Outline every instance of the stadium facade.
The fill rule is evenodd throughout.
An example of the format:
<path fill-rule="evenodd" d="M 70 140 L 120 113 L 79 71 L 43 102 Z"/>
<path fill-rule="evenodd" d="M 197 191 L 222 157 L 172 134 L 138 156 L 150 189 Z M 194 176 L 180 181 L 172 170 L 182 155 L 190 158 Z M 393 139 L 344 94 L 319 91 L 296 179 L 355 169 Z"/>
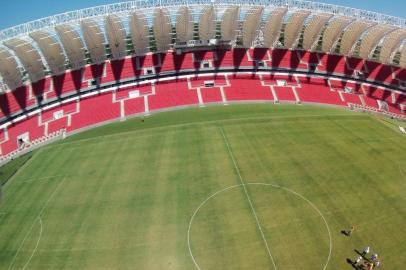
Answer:
<path fill-rule="evenodd" d="M 96 125 L 130 116 L 147 114 L 153 111 L 186 106 L 202 106 L 211 103 L 250 102 L 258 101 L 308 103 L 320 103 L 385 113 L 391 116 L 405 118 L 406 112 L 406 20 L 373 12 L 309 1 L 255 0 L 205 1 L 156 0 L 126 2 L 74 11 L 41 19 L 0 31 L 0 94 L 1 119 L 0 152 L 3 161 L 52 139 Z"/>

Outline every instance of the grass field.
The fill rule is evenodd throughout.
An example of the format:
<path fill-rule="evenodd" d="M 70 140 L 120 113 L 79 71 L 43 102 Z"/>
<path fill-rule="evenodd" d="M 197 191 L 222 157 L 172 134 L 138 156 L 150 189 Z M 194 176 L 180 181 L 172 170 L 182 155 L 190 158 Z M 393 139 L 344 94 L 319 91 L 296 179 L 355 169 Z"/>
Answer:
<path fill-rule="evenodd" d="M 405 269 L 406 258 L 406 137 L 371 116 L 331 108 L 289 105 L 256 105 L 211 106 L 210 107 L 162 113 L 145 118 L 144 122 L 137 118 L 83 132 L 38 150 L 9 180 L 3 189 L 3 196 L 0 206 L 0 269 L 287 269 L 314 270 L 353 269 L 345 258 L 355 259 L 355 250 L 368 245 L 379 254 L 382 264 L 381 269 Z M 355 224 L 357 230 L 348 238 L 339 232 Z"/>

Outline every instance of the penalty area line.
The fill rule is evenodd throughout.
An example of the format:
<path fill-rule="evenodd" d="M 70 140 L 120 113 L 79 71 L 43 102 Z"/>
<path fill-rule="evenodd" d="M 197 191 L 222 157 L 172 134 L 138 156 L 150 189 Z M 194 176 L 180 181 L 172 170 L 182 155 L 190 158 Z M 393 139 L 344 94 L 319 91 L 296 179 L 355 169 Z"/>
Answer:
<path fill-rule="evenodd" d="M 13 269 L 14 267 L 15 261 L 28 237 L 31 233 L 38 219 L 40 220 L 41 230 L 40 232 L 42 236 L 42 218 L 41 218 L 44 211 L 51 200 L 54 196 L 56 192 L 60 187 L 66 178 L 66 176 L 65 176 L 51 194 L 46 201 L 35 219 L 32 223 L 29 229 L 23 239 L 14 256 L 9 265 L 8 270 Z M 28 261 L 29 262 L 32 258 L 38 246 L 36 246 L 36 247 Z M 40 244 L 38 240 L 37 245 Z M 23 266 L 26 267 L 26 266 L 27 265 Z"/>
<path fill-rule="evenodd" d="M 43 229 L 43 225 L 41 217 L 38 218 L 40 226 L 40 231 L 38 239 L 36 243 L 36 245 L 33 251 L 32 252 L 30 257 L 22 269 L 24 270 L 28 266 L 31 261 L 31 260 L 36 252 L 40 242 L 42 235 Z"/>
<path fill-rule="evenodd" d="M 267 241 L 261 225 L 259 221 L 258 217 L 252 202 L 247 190 L 247 189 L 242 177 L 236 161 L 232 151 L 231 149 L 227 138 L 222 127 L 220 127 L 220 130 L 225 143 L 228 151 L 228 153 L 233 163 L 234 167 L 236 171 L 242 187 L 250 207 L 252 213 L 256 222 L 256 224 L 260 232 L 261 236 L 266 248 L 271 261 L 275 270 L 277 270 L 277 268 L 274 259 L 272 255 Z"/>

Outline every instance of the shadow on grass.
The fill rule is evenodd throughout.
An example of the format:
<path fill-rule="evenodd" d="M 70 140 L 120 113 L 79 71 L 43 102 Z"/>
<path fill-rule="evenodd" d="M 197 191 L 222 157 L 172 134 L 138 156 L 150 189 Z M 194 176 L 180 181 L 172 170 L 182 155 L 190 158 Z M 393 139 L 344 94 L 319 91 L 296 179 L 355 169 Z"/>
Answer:
<path fill-rule="evenodd" d="M 348 258 L 346 260 L 348 264 L 349 264 L 355 269 L 360 269 L 356 264 L 356 262 L 351 260 L 352 259 Z"/>

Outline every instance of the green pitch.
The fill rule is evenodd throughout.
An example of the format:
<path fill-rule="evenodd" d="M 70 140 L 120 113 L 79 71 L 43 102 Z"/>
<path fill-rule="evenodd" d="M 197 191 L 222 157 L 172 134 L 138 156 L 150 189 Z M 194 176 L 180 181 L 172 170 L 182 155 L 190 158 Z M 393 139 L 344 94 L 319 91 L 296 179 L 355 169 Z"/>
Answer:
<path fill-rule="evenodd" d="M 406 262 L 406 139 L 388 122 L 363 114 L 322 107 L 287 105 L 235 105 L 191 109 L 156 114 L 144 119 L 136 118 L 87 131 L 36 151 L 32 156 L 5 185 L 0 206 L 0 269 L 287 269 L 313 270 L 354 269 L 345 260 L 358 256 L 354 251 L 368 245 L 379 254 L 383 269 L 404 269 Z M 340 232 L 353 224 L 357 229 L 349 238 Z"/>

